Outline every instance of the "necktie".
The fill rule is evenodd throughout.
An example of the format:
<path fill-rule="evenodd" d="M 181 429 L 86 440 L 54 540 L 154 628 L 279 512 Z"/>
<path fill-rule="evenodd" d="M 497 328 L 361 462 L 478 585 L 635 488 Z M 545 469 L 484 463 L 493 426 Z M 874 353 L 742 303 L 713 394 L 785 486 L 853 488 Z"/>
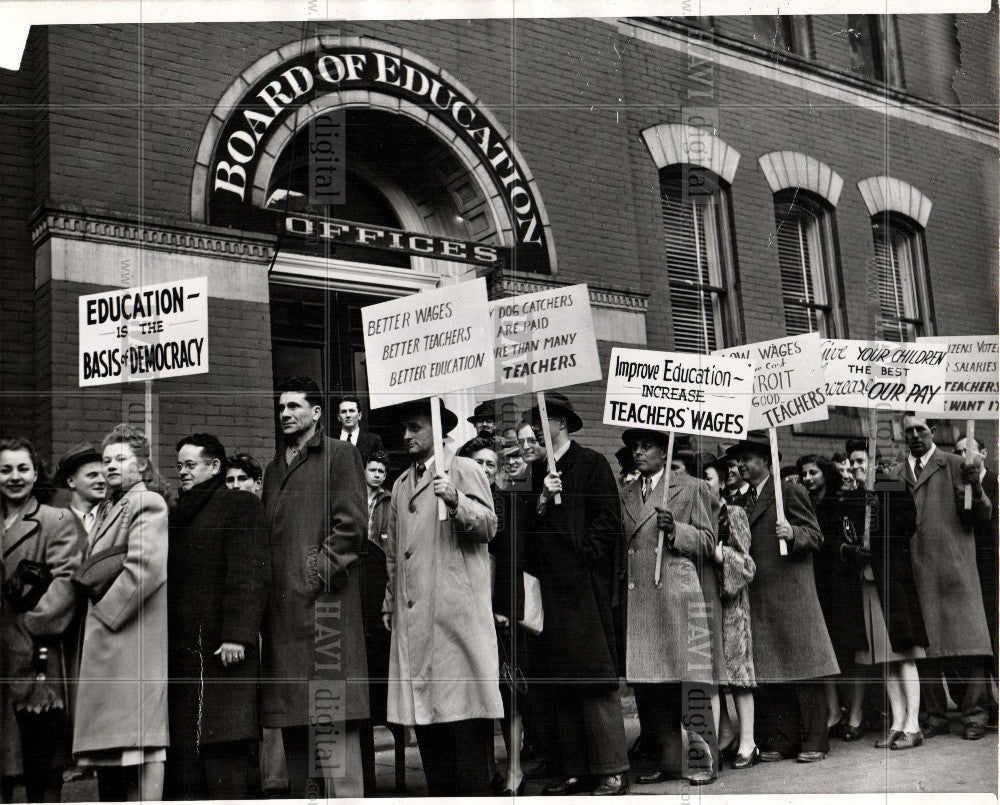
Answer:
<path fill-rule="evenodd" d="M 93 529 L 94 523 L 96 518 L 96 514 L 94 510 L 91 510 L 84 515 L 83 521 L 85 532 L 89 535 Z"/>
<path fill-rule="evenodd" d="M 755 487 L 751 487 L 748 491 L 745 496 L 746 510 L 748 513 L 753 511 L 757 500 L 758 494 Z"/>
<path fill-rule="evenodd" d="M 922 458 L 917 458 L 915 463 L 914 470 L 914 477 L 918 478 L 923 466 Z"/>
<path fill-rule="evenodd" d="M 651 480 L 647 477 L 643 477 L 642 490 L 642 499 L 645 504 L 648 498 L 651 491 Z"/>
<path fill-rule="evenodd" d="M 422 463 L 418 463 L 415 468 L 415 476 L 418 481 L 421 478 L 426 469 L 426 465 Z"/>

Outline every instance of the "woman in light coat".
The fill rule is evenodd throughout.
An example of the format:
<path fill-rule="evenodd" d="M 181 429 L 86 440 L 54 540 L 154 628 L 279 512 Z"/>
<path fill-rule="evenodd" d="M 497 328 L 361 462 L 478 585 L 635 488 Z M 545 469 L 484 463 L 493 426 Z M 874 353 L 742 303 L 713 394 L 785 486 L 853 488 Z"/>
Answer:
<path fill-rule="evenodd" d="M 100 506 L 83 561 L 116 546 L 126 548 L 123 568 L 103 595 L 87 604 L 74 726 L 73 750 L 80 764 L 97 767 L 100 800 L 157 800 L 161 798 L 168 733 L 167 714 L 167 507 L 163 498 L 145 485 L 151 474 L 148 443 L 140 429 L 118 425 L 102 442 L 104 472 L 111 497 Z"/>
<path fill-rule="evenodd" d="M 63 638 L 75 612 L 75 597 L 69 578 L 81 561 L 74 518 L 68 511 L 41 504 L 38 498 L 43 494 L 39 480 L 42 470 L 32 445 L 21 439 L 0 442 L 0 540 L 2 544 L 4 596 L 0 626 L 0 684 L 2 695 L 0 775 L 0 801 L 12 801 L 14 776 L 23 775 L 28 801 L 59 801 L 62 782 L 61 767 L 69 751 L 68 704 Z M 30 562 L 46 566 L 52 578 L 45 589 L 36 585 L 34 593 L 17 583 Z"/>

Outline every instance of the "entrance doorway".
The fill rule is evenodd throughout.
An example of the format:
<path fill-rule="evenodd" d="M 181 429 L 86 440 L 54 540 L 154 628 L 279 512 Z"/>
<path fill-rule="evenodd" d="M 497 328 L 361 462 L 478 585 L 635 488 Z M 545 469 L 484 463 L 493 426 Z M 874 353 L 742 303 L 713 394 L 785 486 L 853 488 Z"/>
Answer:
<path fill-rule="evenodd" d="M 395 464 L 402 458 L 402 438 L 398 428 L 384 408 L 372 412 L 368 405 L 368 385 L 361 314 L 362 307 L 384 301 L 386 297 L 333 290 L 301 287 L 272 282 L 270 286 L 270 306 L 273 371 L 275 386 L 289 376 L 305 376 L 314 379 L 324 391 L 324 428 L 332 438 L 338 436 L 337 406 L 340 395 L 352 394 L 358 397 L 363 415 L 362 426 L 381 437 Z"/>

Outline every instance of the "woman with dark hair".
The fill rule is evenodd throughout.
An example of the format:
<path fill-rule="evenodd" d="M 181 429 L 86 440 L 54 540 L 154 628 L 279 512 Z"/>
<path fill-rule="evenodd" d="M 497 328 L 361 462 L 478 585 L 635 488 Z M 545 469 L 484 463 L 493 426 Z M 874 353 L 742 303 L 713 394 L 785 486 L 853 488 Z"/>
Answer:
<path fill-rule="evenodd" d="M 100 801 L 159 800 L 162 794 L 168 733 L 167 726 L 167 575 L 168 517 L 165 499 L 147 487 L 146 480 L 152 478 L 148 443 L 141 429 L 119 424 L 102 440 L 103 468 L 110 495 L 100 506 L 76 582 L 88 599 L 85 621 L 74 727 L 73 750 L 81 766 L 96 766 Z"/>
<path fill-rule="evenodd" d="M 68 709 L 69 705 L 63 637 L 75 614 L 75 596 L 70 579 L 80 562 L 77 532 L 71 512 L 45 505 L 51 495 L 43 466 L 31 444 L 23 439 L 0 441 L 0 532 L 3 562 L 3 600 L 0 606 L 0 677 L 2 684 L 2 755 L 0 759 L 0 801 L 11 802 L 15 777 L 23 776 L 27 801 L 60 802 L 62 768 L 69 751 Z"/>
<path fill-rule="evenodd" d="M 496 535 L 488 546 L 494 569 L 493 592 L 493 610 L 497 633 L 500 667 L 500 689 L 504 707 L 503 737 L 507 751 L 508 763 L 505 779 L 497 773 L 493 783 L 494 794 L 506 796 L 520 795 L 524 793 L 525 778 L 520 761 L 520 750 L 523 733 L 523 725 L 518 698 L 525 693 L 522 667 L 525 661 L 525 632 L 517 625 L 524 617 L 523 538 L 525 521 L 520 494 L 513 490 L 501 491 L 497 486 L 499 459 L 493 440 L 477 437 L 462 446 L 456 455 L 474 460 L 481 466 L 490 484 L 497 521 Z"/>
<path fill-rule="evenodd" d="M 851 492 L 841 496 L 842 475 L 833 462 L 822 456 L 808 454 L 799 458 L 796 464 L 802 484 L 808 492 L 823 536 L 822 545 L 813 558 L 816 591 L 841 673 L 855 668 L 854 654 L 866 644 L 861 618 L 861 574 L 864 562 L 859 558 L 860 538 L 864 528 L 864 497 Z M 852 673 L 851 700 L 847 723 L 843 726 L 836 679 L 825 682 L 828 706 L 828 726 L 839 731 L 845 741 L 857 740 L 863 733 L 861 726 L 864 696 L 864 680 Z"/>

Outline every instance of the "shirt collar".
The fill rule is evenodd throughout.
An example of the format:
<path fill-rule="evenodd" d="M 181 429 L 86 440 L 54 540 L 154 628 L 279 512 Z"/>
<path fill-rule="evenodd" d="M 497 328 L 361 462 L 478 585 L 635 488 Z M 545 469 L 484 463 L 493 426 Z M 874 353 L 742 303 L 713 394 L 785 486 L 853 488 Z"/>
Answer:
<path fill-rule="evenodd" d="M 763 481 L 760 482 L 755 488 L 756 493 L 759 499 L 764 485 L 770 480 L 770 476 L 766 476 Z"/>
<path fill-rule="evenodd" d="M 936 446 L 932 441 L 930 449 L 920 457 L 922 467 L 926 467 L 930 458 L 934 453 L 936 449 Z M 909 467 L 915 476 L 915 468 L 917 459 L 911 452 L 908 456 Z"/>
<path fill-rule="evenodd" d="M 569 440 L 562 447 L 553 451 L 553 460 L 557 462 L 563 457 L 568 450 L 573 441 Z"/>
<path fill-rule="evenodd" d="M 665 468 L 660 468 L 662 469 L 649 478 L 649 489 L 655 489 L 660 480 L 664 473 Z M 645 476 L 639 476 L 645 480 Z"/>

